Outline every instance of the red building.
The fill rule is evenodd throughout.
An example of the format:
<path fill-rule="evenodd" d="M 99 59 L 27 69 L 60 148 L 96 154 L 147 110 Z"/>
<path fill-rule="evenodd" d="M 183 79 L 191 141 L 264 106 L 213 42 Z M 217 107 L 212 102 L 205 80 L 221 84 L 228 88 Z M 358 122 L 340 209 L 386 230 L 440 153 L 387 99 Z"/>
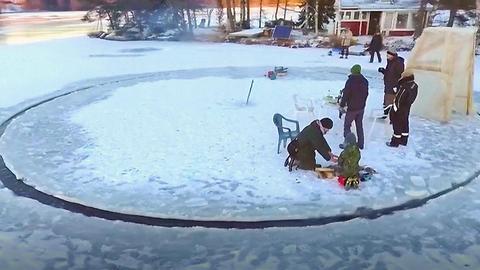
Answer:
<path fill-rule="evenodd" d="M 337 21 L 340 21 L 341 28 L 349 28 L 355 36 L 362 35 L 373 35 L 377 30 L 388 36 L 408 36 L 413 34 L 420 6 L 420 0 L 339 0 L 337 3 Z M 429 14 L 427 10 L 425 19 L 422 23 L 426 25 L 426 19 Z"/>

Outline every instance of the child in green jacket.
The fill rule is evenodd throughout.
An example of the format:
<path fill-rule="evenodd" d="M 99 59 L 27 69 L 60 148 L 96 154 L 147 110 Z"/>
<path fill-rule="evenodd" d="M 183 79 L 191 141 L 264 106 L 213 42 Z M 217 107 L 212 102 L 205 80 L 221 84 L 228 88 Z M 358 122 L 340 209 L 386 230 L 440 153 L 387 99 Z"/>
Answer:
<path fill-rule="evenodd" d="M 360 180 L 359 173 L 360 169 L 359 162 L 361 158 L 361 154 L 356 142 L 356 138 L 353 133 L 349 133 L 345 138 L 345 148 L 341 153 L 338 159 L 338 164 L 341 176 L 345 177 L 345 187 L 347 190 L 351 188 L 358 188 Z"/>

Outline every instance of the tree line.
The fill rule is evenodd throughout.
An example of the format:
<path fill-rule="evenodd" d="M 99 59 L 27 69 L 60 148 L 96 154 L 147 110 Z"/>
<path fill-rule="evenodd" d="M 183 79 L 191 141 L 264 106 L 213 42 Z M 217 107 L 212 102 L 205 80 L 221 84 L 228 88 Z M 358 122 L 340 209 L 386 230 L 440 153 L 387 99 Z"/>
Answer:
<path fill-rule="evenodd" d="M 207 22 L 203 22 L 207 28 L 209 26 L 214 19 L 218 25 L 225 25 L 225 31 L 231 32 L 243 29 L 250 29 L 252 12 L 258 12 L 256 17 L 260 18 L 258 27 L 262 27 L 263 7 L 263 0 L 256 1 L 258 8 L 252 9 L 250 0 L 124 0 L 80 0 L 90 9 L 84 19 L 89 21 L 100 20 L 106 20 L 110 30 L 117 30 L 127 25 L 134 25 L 140 28 L 153 25 L 156 31 L 164 31 L 170 29 L 180 29 L 185 32 L 190 33 L 201 24 L 197 18 L 200 13 L 207 17 Z M 317 33 L 335 17 L 335 0 L 301 0 L 300 5 L 300 13 L 295 25 L 307 31 L 313 30 Z M 478 4 L 477 13 L 480 12 L 480 0 L 419 0 L 420 4 L 415 27 L 417 37 L 421 32 L 424 25 L 432 25 L 427 20 L 426 15 L 427 5 L 434 9 L 451 10 L 447 26 L 452 26 L 459 10 L 474 10 Z M 287 20 L 286 16 L 289 6 L 289 0 L 276 0 L 274 20 L 282 19 Z M 299 1 L 290 0 L 293 4 Z M 477 14 L 477 25 L 479 20 Z"/>
<path fill-rule="evenodd" d="M 161 29 L 180 29 L 186 32 L 191 32 L 200 25 L 197 18 L 200 12 L 207 17 L 206 27 L 210 25 L 214 19 L 218 25 L 224 24 L 226 32 L 231 32 L 252 27 L 252 12 L 258 12 L 258 27 L 262 27 L 264 12 L 263 0 L 255 3 L 260 4 L 256 9 L 251 8 L 251 0 L 217 0 L 211 1 L 185 0 L 80 0 L 89 10 L 83 19 L 87 21 L 97 21 L 107 20 L 109 30 L 118 30 L 127 25 L 135 25 L 141 28 L 153 22 Z M 335 16 L 334 4 L 336 0 L 304 0 L 300 5 L 301 11 L 296 25 L 306 29 L 323 29 L 326 23 Z M 289 0 L 284 0 L 280 8 L 281 0 L 277 0 L 274 16 L 275 21 L 280 19 L 287 20 L 286 15 L 289 8 Z M 282 13 L 279 8 L 283 9 Z"/>

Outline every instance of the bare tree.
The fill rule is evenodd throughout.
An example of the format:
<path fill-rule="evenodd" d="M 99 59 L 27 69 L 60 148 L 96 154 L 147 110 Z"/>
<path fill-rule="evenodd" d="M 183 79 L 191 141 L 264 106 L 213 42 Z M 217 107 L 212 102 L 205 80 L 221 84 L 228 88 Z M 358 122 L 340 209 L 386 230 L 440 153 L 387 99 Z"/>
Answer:
<path fill-rule="evenodd" d="M 476 0 L 476 24 L 478 28 L 479 28 L 477 33 L 480 34 L 480 0 Z"/>
<path fill-rule="evenodd" d="M 315 35 L 318 35 L 319 31 L 319 2 L 320 1 L 316 0 L 315 3 Z"/>
<path fill-rule="evenodd" d="M 196 10 L 194 7 L 192 11 L 193 15 L 194 27 L 195 29 L 199 27 L 198 26 L 196 14 Z"/>
<path fill-rule="evenodd" d="M 186 9 L 188 24 L 188 30 L 189 32 L 193 32 L 192 17 L 190 10 L 190 8 L 188 8 Z"/>
<path fill-rule="evenodd" d="M 276 5 L 275 16 L 275 20 L 279 19 L 278 18 L 278 11 L 280 3 L 280 0 L 277 0 Z"/>
<path fill-rule="evenodd" d="M 476 17 L 477 35 L 477 46 L 480 46 L 480 0 L 476 0 Z"/>
<path fill-rule="evenodd" d="M 187 31 L 188 30 L 187 27 L 185 16 L 185 12 L 183 8 L 181 8 L 179 14 L 180 12 L 181 18 L 181 26 L 183 30 L 183 31 Z"/>
<path fill-rule="evenodd" d="M 476 5 L 476 1 L 474 0 L 458 0 L 454 1 L 448 0 L 438 0 L 439 4 L 442 8 L 449 9 L 450 11 L 449 19 L 447 25 L 448 27 L 452 27 L 457 14 L 458 9 L 466 10 L 470 10 L 475 9 Z"/>
<path fill-rule="evenodd" d="M 259 28 L 261 28 L 262 22 L 262 14 L 263 0 L 260 0 L 259 7 L 260 5 L 259 10 Z M 477 0 L 479 1 L 480 1 L 480 0 Z"/>
<path fill-rule="evenodd" d="M 477 14 L 476 18 L 477 26 L 479 26 L 480 28 L 480 0 L 476 0 L 476 16 Z"/>
<path fill-rule="evenodd" d="M 450 10 L 448 24 L 447 22 L 447 27 L 453 27 L 453 24 L 458 10 L 455 8 L 451 8 Z"/>
<path fill-rule="evenodd" d="M 416 38 L 420 36 L 423 31 L 424 28 L 426 23 L 426 14 L 427 16 L 426 10 L 426 6 L 429 2 L 429 0 L 421 0 L 420 5 L 420 7 L 415 17 L 416 18 L 415 23 L 415 30 L 414 37 Z"/>
<path fill-rule="evenodd" d="M 236 4 L 235 0 L 232 0 L 233 12 L 234 21 L 236 21 L 236 15 L 237 17 L 236 12 Z"/>
<path fill-rule="evenodd" d="M 240 23 L 243 27 L 243 23 L 245 19 L 245 4 L 244 0 L 240 0 Z"/>
<path fill-rule="evenodd" d="M 248 0 L 240 0 L 240 24 L 242 29 L 246 29 L 250 28 L 250 1 Z"/>
<path fill-rule="evenodd" d="M 207 27 L 209 28 L 211 24 L 211 17 L 214 10 L 213 8 L 209 9 L 207 11 Z"/>
<path fill-rule="evenodd" d="M 227 19 L 227 32 L 233 32 L 235 29 L 235 20 L 232 13 L 232 5 L 231 0 L 226 0 Z"/>
<path fill-rule="evenodd" d="M 286 20 L 286 16 L 287 10 L 288 0 L 285 0 L 284 13 L 283 19 Z"/>
<path fill-rule="evenodd" d="M 250 0 L 246 0 L 247 10 L 246 25 L 247 28 L 250 28 Z"/>
<path fill-rule="evenodd" d="M 309 29 L 310 11 L 309 13 L 309 9 L 310 7 L 309 5 L 307 1 L 305 8 L 306 15 L 305 28 L 305 29 Z"/>
<path fill-rule="evenodd" d="M 221 2 L 221 0 L 218 0 L 219 3 L 220 1 L 220 3 L 217 8 L 216 11 L 217 20 L 218 26 L 221 26 L 223 22 L 224 14 L 224 10 L 223 6 Z"/>

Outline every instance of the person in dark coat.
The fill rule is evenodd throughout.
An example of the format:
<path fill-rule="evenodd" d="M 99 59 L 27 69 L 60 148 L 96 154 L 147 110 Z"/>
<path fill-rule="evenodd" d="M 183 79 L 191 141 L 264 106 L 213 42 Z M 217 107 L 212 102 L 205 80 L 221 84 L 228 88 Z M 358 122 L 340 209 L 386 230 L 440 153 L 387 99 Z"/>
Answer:
<path fill-rule="evenodd" d="M 387 146 L 393 147 L 397 147 L 400 145 L 406 146 L 408 142 L 409 132 L 409 116 L 411 107 L 415 100 L 417 96 L 418 90 L 418 86 L 414 80 L 414 74 L 409 69 L 403 73 L 401 78 L 398 84 L 398 90 L 395 97 L 392 108 L 390 112 L 390 120 L 393 126 L 394 133 L 392 137 L 390 142 L 387 142 Z"/>
<path fill-rule="evenodd" d="M 296 158 L 298 161 L 298 168 L 306 170 L 313 170 L 317 167 L 315 159 L 315 151 L 317 151 L 325 160 L 329 161 L 336 162 L 338 158 L 336 155 L 332 154 L 331 149 L 328 144 L 324 137 L 324 136 L 333 126 L 333 121 L 329 118 L 324 118 L 320 120 L 316 120 L 312 122 L 300 132 L 296 139 L 298 140 L 298 152 Z"/>
<path fill-rule="evenodd" d="M 387 66 L 384 68 L 379 68 L 378 71 L 384 75 L 384 101 L 383 105 L 384 109 L 384 118 L 387 117 L 391 107 L 393 103 L 393 100 L 395 96 L 395 91 L 394 89 L 397 85 L 402 73 L 404 70 L 404 59 L 398 56 L 397 52 L 393 49 L 389 49 L 387 52 Z"/>
<path fill-rule="evenodd" d="M 361 66 L 357 64 L 351 68 L 351 74 L 346 82 L 340 104 L 340 110 L 346 111 L 346 114 L 344 124 L 344 139 L 351 131 L 351 125 L 354 120 L 355 122 L 358 141 L 357 145 L 360 149 L 364 148 L 363 116 L 368 94 L 368 89 L 369 85 L 368 81 L 361 73 Z M 341 144 L 339 148 L 343 148 L 343 144 Z M 347 109 L 344 109 L 346 105 Z"/>
<path fill-rule="evenodd" d="M 369 49 L 370 55 L 370 63 L 373 63 L 374 55 L 376 52 L 377 58 L 379 63 L 383 62 L 382 61 L 380 53 L 380 49 L 381 51 L 383 47 L 383 39 L 380 33 L 380 32 L 377 31 L 373 36 L 368 49 Z"/>

